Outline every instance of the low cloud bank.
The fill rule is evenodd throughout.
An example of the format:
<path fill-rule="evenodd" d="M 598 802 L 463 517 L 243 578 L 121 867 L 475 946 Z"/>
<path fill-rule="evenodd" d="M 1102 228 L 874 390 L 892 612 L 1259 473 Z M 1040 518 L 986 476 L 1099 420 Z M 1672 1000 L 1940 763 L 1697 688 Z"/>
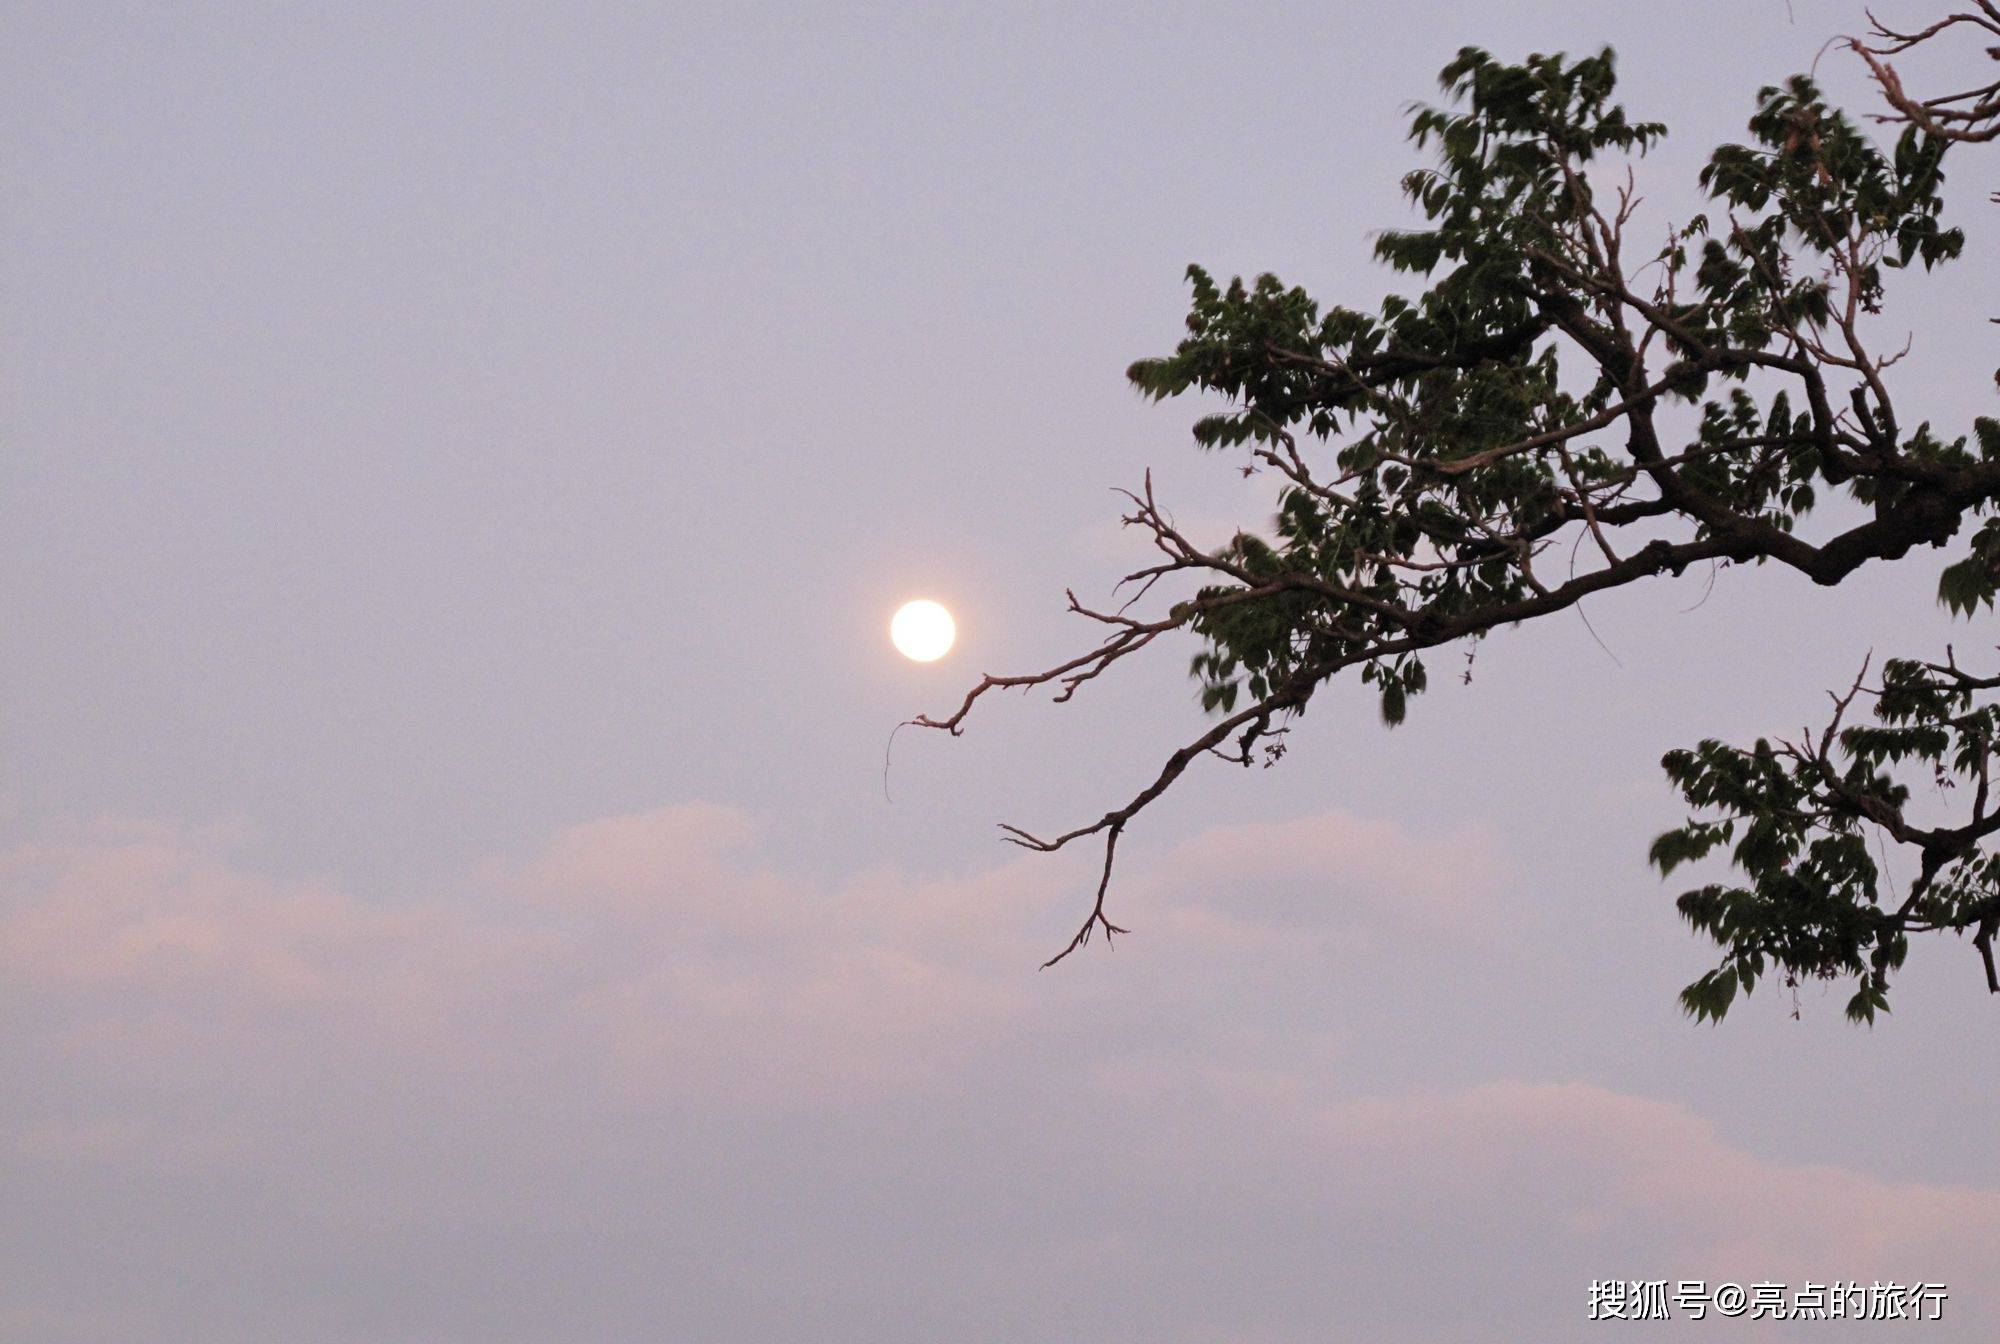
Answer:
<path fill-rule="evenodd" d="M 1032 971 L 1077 915 L 1080 870 L 1036 859 L 949 881 L 876 873 L 828 886 L 762 862 L 748 817 L 697 804 L 574 826 L 522 862 L 490 862 L 452 890 L 401 905 L 269 879 L 232 862 L 226 840 L 155 825 L 95 825 L 21 844 L 0 858 L 0 1160 L 0 1338 L 30 1340 L 936 1340 L 1455 1340 L 1591 1338 L 1585 1294 L 1592 1277 L 1943 1279 L 1958 1291 L 1930 1340 L 1990 1340 L 2000 1322 L 1982 1285 L 2000 1282 L 2000 1193 L 1758 1160 L 1683 1108 L 1581 1082 L 1496 1078 L 1473 1086 L 1367 1095 L 1341 1077 L 1354 1030 L 1329 972 L 1410 938 L 1433 956 L 1475 958 L 1499 935 L 1505 857 L 1488 831 L 1425 835 L 1341 814 L 1208 831 L 1127 877 L 1120 897 L 1140 936 L 1079 970 Z"/>

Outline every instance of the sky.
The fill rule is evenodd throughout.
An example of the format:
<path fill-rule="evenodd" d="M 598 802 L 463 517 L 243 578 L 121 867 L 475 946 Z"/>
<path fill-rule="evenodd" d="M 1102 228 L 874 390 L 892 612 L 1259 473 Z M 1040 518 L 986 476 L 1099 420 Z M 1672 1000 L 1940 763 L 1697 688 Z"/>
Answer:
<path fill-rule="evenodd" d="M 1393 733 L 1351 685 L 1325 691 L 1276 770 L 1199 766 L 1126 833 L 1112 906 L 1131 936 L 1038 973 L 1085 912 L 1096 855 L 1030 856 L 997 844 L 997 821 L 1061 830 L 1126 799 L 1201 722 L 1182 647 L 1120 668 L 1063 706 L 1018 696 L 980 707 L 963 738 L 903 732 L 884 794 L 884 744 L 899 719 L 950 709 L 980 673 L 1038 669 L 1093 638 L 1061 595 L 1098 596 L 1145 555 L 1111 492 L 1144 476 L 1200 536 L 1262 522 L 1269 488 L 1192 449 L 1193 404 L 1140 401 L 1121 370 L 1178 338 L 1187 263 L 1301 282 L 1325 301 L 1369 307 L 1395 282 L 1368 259 L 1372 232 L 1404 223 L 1405 115 L 1456 49 L 1619 51 L 1626 104 L 1674 131 L 1643 167 L 1644 228 L 1687 218 L 1706 150 L 1739 135 L 1759 86 L 1811 65 L 1855 107 L 1868 98 L 1854 61 L 1822 46 L 1863 19 L 1847 0 L 1590 4 L 605 4 L 0 4 L 0 622 L 0 1243 L 0 1340 L 501 1344 L 513 1341 L 1586 1341 L 1593 1279 L 1946 1282 L 1938 1344 L 2000 1335 L 2000 1023 L 1968 947 L 1920 941 L 1880 1024 L 1849 1026 L 1839 988 L 1763 989 L 1715 1027 L 1684 1019 L 1674 993 L 1712 963 L 1643 857 L 1679 813 L 1656 763 L 1667 748 L 1814 723 L 1866 654 L 1983 650 L 1991 631 L 1938 612 L 1931 550 L 1826 592 L 1778 571 L 1694 575 L 1483 642 L 1469 686 L 1444 673 Z M 1949 193 L 1972 255 L 1945 274 L 1897 280 L 1884 330 L 1916 333 L 1897 398 L 1952 433 L 1992 410 L 1995 156 L 1963 152 Z M 925 666 L 889 649 L 889 613 L 919 595 L 954 609 L 959 645 Z M 1758 1339 L 1844 1339 L 1843 1327 L 1758 1324 Z"/>

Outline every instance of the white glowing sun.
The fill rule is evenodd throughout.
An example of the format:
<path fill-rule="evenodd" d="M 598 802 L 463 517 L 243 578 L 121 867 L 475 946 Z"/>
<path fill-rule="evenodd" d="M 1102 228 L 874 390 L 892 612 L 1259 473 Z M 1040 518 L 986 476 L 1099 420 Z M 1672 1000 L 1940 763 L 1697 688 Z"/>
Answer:
<path fill-rule="evenodd" d="M 890 625 L 890 637 L 897 650 L 910 659 L 921 662 L 935 661 L 949 651 L 955 641 L 956 627 L 950 612 L 939 603 L 925 598 L 907 602 L 895 612 Z"/>

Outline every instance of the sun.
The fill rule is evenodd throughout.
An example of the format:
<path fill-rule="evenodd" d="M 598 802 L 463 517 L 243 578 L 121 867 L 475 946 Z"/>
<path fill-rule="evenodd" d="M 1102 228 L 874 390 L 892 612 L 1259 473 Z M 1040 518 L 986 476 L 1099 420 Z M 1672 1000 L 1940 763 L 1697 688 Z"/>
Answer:
<path fill-rule="evenodd" d="M 955 623 L 949 611 L 939 603 L 928 599 L 918 599 L 906 603 L 895 612 L 890 624 L 890 637 L 897 650 L 914 661 L 931 662 L 941 658 L 953 645 L 956 632 Z"/>

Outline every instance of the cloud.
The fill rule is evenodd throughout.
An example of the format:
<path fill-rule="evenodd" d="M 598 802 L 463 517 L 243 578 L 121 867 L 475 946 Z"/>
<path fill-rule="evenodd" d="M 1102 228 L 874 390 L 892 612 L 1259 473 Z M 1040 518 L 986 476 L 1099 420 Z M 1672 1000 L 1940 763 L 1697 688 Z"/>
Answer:
<path fill-rule="evenodd" d="M 1507 865 L 1495 828 L 1482 822 L 1431 835 L 1413 834 L 1396 823 L 1329 813 L 1291 821 L 1241 824 L 1211 829 L 1185 842 L 1172 857 L 1170 890 L 1240 922 L 1275 930 L 1337 929 L 1343 941 L 1395 942 L 1412 936 L 1487 935 L 1497 922 Z"/>
<path fill-rule="evenodd" d="M 1342 814 L 1207 831 L 1127 876 L 1123 913 L 1140 931 L 1116 953 L 1042 976 L 1031 969 L 1076 918 L 1087 866 L 1028 858 L 964 878 L 921 879 L 890 872 L 813 883 L 763 862 L 750 818 L 695 804 L 589 822 L 422 900 L 391 904 L 244 871 L 223 838 L 154 826 L 108 825 L 30 841 L 0 857 L 0 1184 L 0 1321 L 7 1337 L 192 1339 L 427 1340 L 702 1338 L 1171 1340 L 1492 1339 L 1500 1321 L 1579 1340 L 1591 1277 L 1942 1278 L 1960 1290 L 1941 1340 L 1990 1338 L 1995 1320 L 1976 1286 L 2000 1280 L 2000 1194 L 1754 1156 L 1682 1106 L 1575 1080 L 1357 1086 L 1342 1068 L 1349 1032 L 1319 987 L 1360 953 L 1415 937 L 1425 957 L 1479 955 L 1497 934 L 1507 859 L 1490 831 L 1423 834 Z"/>

